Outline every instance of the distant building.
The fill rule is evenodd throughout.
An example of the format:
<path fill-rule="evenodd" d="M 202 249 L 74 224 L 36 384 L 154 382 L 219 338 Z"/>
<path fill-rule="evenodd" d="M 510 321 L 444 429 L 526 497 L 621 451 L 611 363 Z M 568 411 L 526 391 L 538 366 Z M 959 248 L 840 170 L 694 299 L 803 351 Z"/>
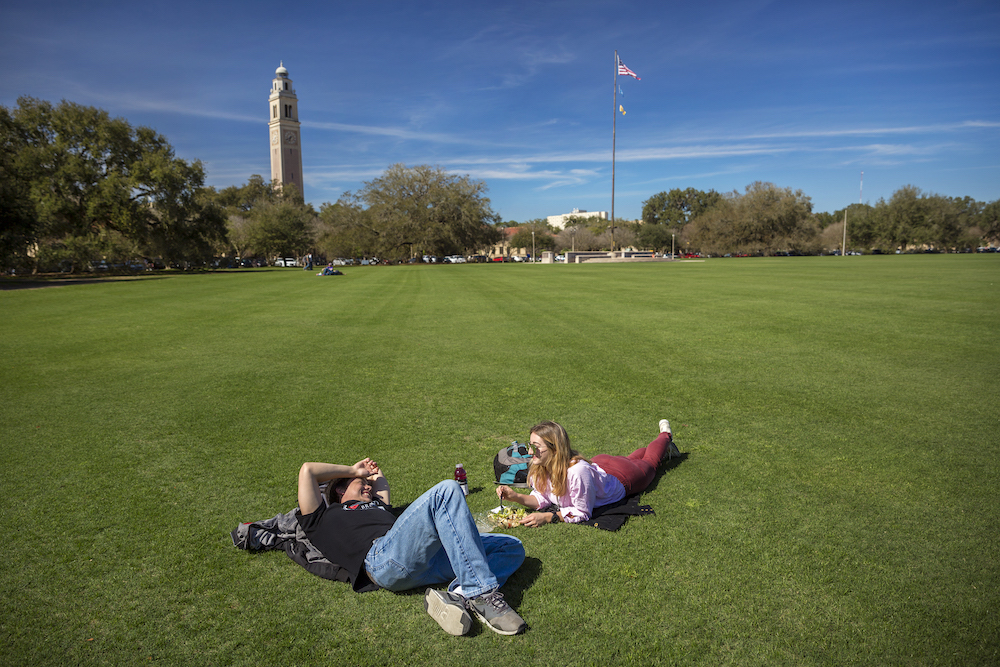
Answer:
<path fill-rule="evenodd" d="M 568 219 L 572 217 L 587 218 L 597 218 L 607 220 L 609 214 L 605 211 L 593 212 L 589 212 L 585 210 L 573 209 L 572 213 L 550 216 L 547 217 L 548 224 L 559 229 L 563 229 Z"/>
<path fill-rule="evenodd" d="M 275 73 L 269 98 L 270 107 L 269 122 L 271 153 L 271 180 L 274 185 L 294 184 L 304 197 L 302 161 L 300 138 L 300 125 L 297 112 L 297 97 L 287 71 L 281 62 Z"/>
<path fill-rule="evenodd" d="M 512 248 L 510 245 L 511 238 L 516 235 L 520 228 L 515 226 L 502 228 L 503 235 L 500 241 L 492 247 L 489 253 L 489 257 L 509 257 L 518 256 L 525 257 L 531 251 L 524 248 Z"/>

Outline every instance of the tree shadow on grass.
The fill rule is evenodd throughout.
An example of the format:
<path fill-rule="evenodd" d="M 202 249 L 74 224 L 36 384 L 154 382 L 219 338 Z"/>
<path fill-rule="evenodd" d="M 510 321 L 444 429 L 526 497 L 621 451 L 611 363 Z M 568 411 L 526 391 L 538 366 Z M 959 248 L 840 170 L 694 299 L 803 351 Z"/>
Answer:
<path fill-rule="evenodd" d="M 108 283 L 128 283 L 143 282 L 151 280 L 160 280 L 179 275 L 210 275 L 233 274 L 249 275 L 258 273 L 263 274 L 286 269 L 264 267 L 256 268 L 224 269 L 200 269 L 151 275 L 141 274 L 77 275 L 57 274 L 48 275 L 18 276 L 12 277 L 6 276 L 0 277 L 0 291 L 4 291 L 97 284 Z"/>
<path fill-rule="evenodd" d="M 75 285 L 86 285 L 108 283 L 132 283 L 163 279 L 167 276 L 123 276 L 89 277 L 4 278 L 0 280 L 0 291 L 36 289 L 55 287 L 63 287 Z"/>

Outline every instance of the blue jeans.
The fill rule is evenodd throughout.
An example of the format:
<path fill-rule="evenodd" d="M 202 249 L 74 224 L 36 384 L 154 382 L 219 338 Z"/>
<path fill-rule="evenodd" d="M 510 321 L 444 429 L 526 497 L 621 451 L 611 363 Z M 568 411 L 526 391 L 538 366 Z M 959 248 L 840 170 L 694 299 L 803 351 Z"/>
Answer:
<path fill-rule="evenodd" d="M 461 488 L 457 482 L 449 480 L 437 484 L 408 506 L 386 535 L 375 540 L 365 559 L 365 566 L 371 578 L 381 587 L 395 592 L 450 582 L 449 590 L 461 586 L 464 597 L 473 598 L 501 587 L 508 578 L 524 562 L 525 550 L 520 540 L 504 534 L 480 534 Z"/>

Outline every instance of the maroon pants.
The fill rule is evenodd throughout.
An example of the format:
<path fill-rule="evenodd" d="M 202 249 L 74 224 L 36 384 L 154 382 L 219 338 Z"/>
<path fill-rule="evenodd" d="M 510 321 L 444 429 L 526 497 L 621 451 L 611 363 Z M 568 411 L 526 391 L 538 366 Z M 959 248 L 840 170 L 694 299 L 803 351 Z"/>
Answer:
<path fill-rule="evenodd" d="M 590 460 L 615 477 L 623 484 L 627 496 L 642 492 L 651 483 L 662 460 L 666 454 L 671 437 L 671 433 L 661 433 L 657 438 L 646 446 L 636 450 L 628 456 L 595 455 Z"/>

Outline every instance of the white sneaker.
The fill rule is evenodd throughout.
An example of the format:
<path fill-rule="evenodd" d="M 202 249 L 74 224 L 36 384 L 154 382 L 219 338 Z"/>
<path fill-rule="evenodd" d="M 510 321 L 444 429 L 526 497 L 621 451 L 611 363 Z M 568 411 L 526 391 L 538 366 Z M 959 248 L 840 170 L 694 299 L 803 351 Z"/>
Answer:
<path fill-rule="evenodd" d="M 669 460 L 676 456 L 680 456 L 680 453 L 676 446 L 672 440 L 672 433 L 668 419 L 662 419 L 659 423 L 660 432 L 669 434 L 670 440 L 667 447 L 667 458 Z"/>

